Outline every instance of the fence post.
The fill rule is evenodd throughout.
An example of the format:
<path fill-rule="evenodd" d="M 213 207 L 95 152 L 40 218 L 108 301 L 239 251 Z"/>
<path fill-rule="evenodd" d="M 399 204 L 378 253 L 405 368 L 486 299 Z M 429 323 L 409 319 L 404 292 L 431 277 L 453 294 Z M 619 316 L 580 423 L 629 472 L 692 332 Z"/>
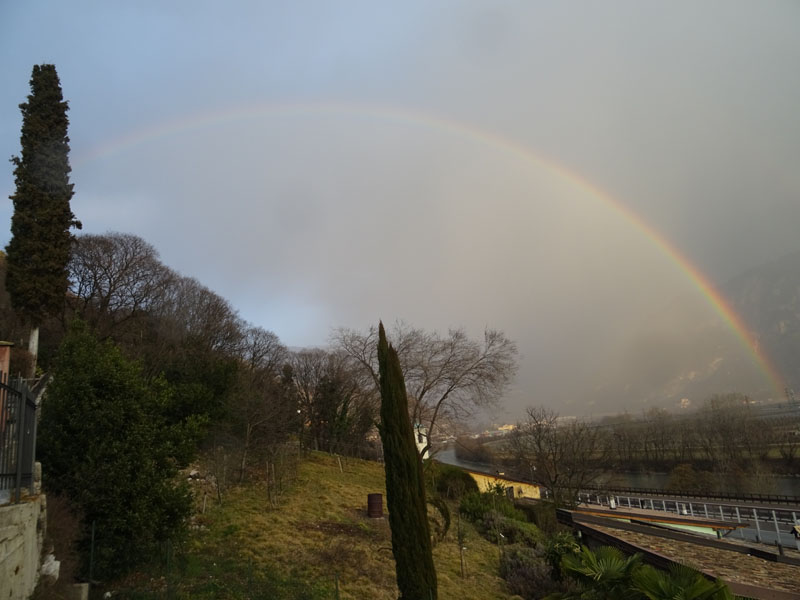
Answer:
<path fill-rule="evenodd" d="M 735 508 L 736 512 L 737 521 L 740 525 L 742 523 L 739 509 L 738 504 Z M 737 528 L 739 529 L 740 537 L 745 540 L 745 536 L 743 531 L 742 528 Z"/>
<path fill-rule="evenodd" d="M 94 561 L 95 539 L 95 529 L 96 521 L 92 521 L 91 537 L 90 554 L 89 577 L 89 590 L 92 586 L 93 577 Z"/>
<path fill-rule="evenodd" d="M 11 445 L 11 431 L 10 424 L 7 422 L 11 408 L 10 404 L 12 396 L 9 392 L 7 385 L 8 377 L 7 373 L 0 371 L 0 484 L 3 491 L 8 484 L 9 500 L 12 492 L 9 482 L 6 478 L 9 458 L 9 452 Z"/>
<path fill-rule="evenodd" d="M 22 469 L 23 449 L 25 426 L 25 398 L 22 392 L 23 384 L 19 383 L 17 389 L 17 410 L 16 414 L 17 434 L 16 461 L 15 499 L 15 503 L 19 503 L 21 496 Z"/>
<path fill-rule="evenodd" d="M 29 394 L 31 402 L 33 403 L 33 409 L 31 413 L 32 422 L 31 427 L 31 459 L 30 463 L 31 481 L 30 479 L 31 494 L 35 494 L 35 472 L 36 452 L 38 428 L 38 420 L 37 416 L 38 408 L 36 401 L 37 399 L 31 391 Z"/>
<path fill-rule="evenodd" d="M 752 510 L 754 516 L 756 528 L 756 538 L 759 543 L 761 543 L 762 539 L 761 538 L 760 526 L 759 526 L 757 510 L 754 507 Z"/>
<path fill-rule="evenodd" d="M 167 539 L 165 546 L 166 550 L 166 583 L 167 587 L 166 592 L 167 598 L 173 598 L 172 581 L 171 571 L 172 565 L 172 548 L 171 539 Z"/>
<path fill-rule="evenodd" d="M 777 539 L 777 543 L 780 547 L 781 545 L 781 536 L 775 511 L 776 510 L 771 511 L 775 528 L 776 532 Z"/>
<path fill-rule="evenodd" d="M 251 556 L 248 560 L 248 583 L 247 587 L 248 593 L 248 597 L 252 597 L 253 593 L 252 591 L 253 585 L 253 561 Z"/>

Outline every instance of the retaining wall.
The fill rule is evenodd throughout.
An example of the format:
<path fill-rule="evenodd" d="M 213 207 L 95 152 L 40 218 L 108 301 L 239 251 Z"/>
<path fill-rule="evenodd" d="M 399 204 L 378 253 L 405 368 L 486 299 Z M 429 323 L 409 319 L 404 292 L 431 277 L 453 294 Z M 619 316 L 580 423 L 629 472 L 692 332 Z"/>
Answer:
<path fill-rule="evenodd" d="M 38 577 L 41 550 L 45 531 L 46 515 L 46 500 L 44 494 L 24 499 L 20 504 L 11 504 L 0 506 L 0 598 L 4 600 L 25 600 L 33 593 Z"/>

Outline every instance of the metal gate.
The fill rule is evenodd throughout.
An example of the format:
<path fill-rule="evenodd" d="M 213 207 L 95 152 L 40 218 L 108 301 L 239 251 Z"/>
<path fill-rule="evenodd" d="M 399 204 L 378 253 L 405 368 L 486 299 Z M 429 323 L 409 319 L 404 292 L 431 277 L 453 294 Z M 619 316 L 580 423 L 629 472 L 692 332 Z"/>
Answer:
<path fill-rule="evenodd" d="M 13 497 L 13 502 L 19 502 L 22 489 L 26 488 L 32 493 L 34 480 L 34 469 L 37 419 L 35 397 L 24 380 L 10 380 L 7 373 L 0 373 L 0 503 L 7 501 Z"/>

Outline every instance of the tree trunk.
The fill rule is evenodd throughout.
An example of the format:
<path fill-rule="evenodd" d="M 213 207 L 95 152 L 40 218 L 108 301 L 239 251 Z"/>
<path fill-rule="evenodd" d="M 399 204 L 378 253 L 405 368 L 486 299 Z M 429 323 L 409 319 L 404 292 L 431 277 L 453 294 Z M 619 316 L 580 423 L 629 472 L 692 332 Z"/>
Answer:
<path fill-rule="evenodd" d="M 39 326 L 32 326 L 29 339 L 28 350 L 32 357 L 30 372 L 25 375 L 30 378 L 35 377 L 38 353 L 39 331 Z"/>
<path fill-rule="evenodd" d="M 243 483 L 245 474 L 247 457 L 250 444 L 252 428 L 249 423 L 245 429 L 245 436 L 242 453 L 240 468 L 239 484 Z"/>

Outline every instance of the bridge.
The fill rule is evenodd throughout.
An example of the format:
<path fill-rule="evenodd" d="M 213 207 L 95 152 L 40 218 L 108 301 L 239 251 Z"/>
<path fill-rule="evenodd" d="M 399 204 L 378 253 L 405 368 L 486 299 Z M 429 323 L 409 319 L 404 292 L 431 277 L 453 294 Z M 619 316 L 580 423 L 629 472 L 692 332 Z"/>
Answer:
<path fill-rule="evenodd" d="M 710 529 L 718 531 L 726 531 L 725 536 L 734 535 L 743 540 L 800 549 L 800 542 L 794 528 L 800 525 L 800 498 L 795 498 L 793 503 L 789 498 L 782 498 L 779 503 L 755 502 L 752 496 L 733 497 L 728 494 L 725 499 L 707 498 L 669 492 L 649 490 L 637 493 L 634 489 L 604 491 L 588 490 L 579 493 L 579 506 L 589 508 L 593 507 L 608 508 L 609 512 L 627 510 L 647 511 L 652 515 L 663 515 L 663 519 L 675 516 L 712 520 L 722 525 Z"/>
<path fill-rule="evenodd" d="M 703 533 L 715 535 L 715 531 L 725 532 L 726 537 L 733 536 L 743 540 L 800 550 L 800 542 L 792 532 L 795 526 L 800 526 L 800 497 L 781 495 L 743 494 L 707 494 L 703 495 L 648 488 L 605 488 L 601 489 L 585 489 L 579 493 L 579 502 L 584 505 L 613 510 L 628 509 L 647 510 L 662 514 L 662 520 L 677 516 L 693 518 L 698 517 L 721 522 L 726 525 L 715 528 L 707 528 Z M 515 499 L 526 498 L 530 499 L 547 498 L 546 490 L 536 483 L 512 473 L 506 473 L 491 465 L 461 461 L 451 451 L 437 453 L 435 460 L 456 466 L 470 473 L 478 484 L 480 489 L 485 489 L 488 483 L 499 483 L 514 490 Z"/>

